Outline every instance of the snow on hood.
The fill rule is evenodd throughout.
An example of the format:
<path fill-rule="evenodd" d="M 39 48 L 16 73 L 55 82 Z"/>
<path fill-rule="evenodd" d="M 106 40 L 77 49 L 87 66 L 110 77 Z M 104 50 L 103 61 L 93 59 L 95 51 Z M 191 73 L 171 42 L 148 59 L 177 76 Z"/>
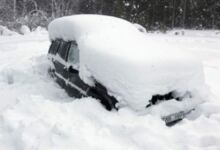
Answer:
<path fill-rule="evenodd" d="M 92 86 L 94 82 L 94 79 L 103 84 L 108 90 L 109 94 L 115 96 L 119 102 L 123 103 L 137 110 L 143 109 L 149 102 L 153 94 L 164 94 L 174 90 L 181 92 L 190 91 L 195 91 L 204 85 L 204 77 L 201 62 L 188 54 L 183 52 L 180 47 L 171 45 L 169 43 L 148 38 L 146 34 L 140 33 L 135 26 L 127 21 L 114 17 L 95 15 L 75 15 L 73 16 L 64 17 L 54 20 L 49 26 L 49 31 L 50 39 L 52 40 L 61 38 L 67 41 L 71 40 L 75 40 L 78 44 L 80 51 L 80 76 L 83 81 Z"/>

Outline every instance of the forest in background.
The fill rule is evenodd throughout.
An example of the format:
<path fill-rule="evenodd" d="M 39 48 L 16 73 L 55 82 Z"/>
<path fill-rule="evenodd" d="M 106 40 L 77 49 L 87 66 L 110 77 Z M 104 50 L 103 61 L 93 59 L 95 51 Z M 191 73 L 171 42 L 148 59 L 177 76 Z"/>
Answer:
<path fill-rule="evenodd" d="M 118 17 L 123 18 L 132 22 L 140 24 L 148 30 L 160 30 L 164 31 L 175 28 L 196 29 L 220 29 L 220 0 L 0 0 L 0 24 L 8 27 L 11 29 L 16 29 L 23 25 L 27 25 L 30 29 L 34 29 L 38 26 L 47 27 L 48 23 L 55 18 L 68 15 L 79 14 L 102 14 L 114 16 Z"/>

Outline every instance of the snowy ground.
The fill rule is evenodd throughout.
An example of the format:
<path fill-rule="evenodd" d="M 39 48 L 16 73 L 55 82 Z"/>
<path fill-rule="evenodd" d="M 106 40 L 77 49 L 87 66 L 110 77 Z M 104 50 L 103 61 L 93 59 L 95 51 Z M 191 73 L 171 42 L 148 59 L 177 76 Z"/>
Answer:
<path fill-rule="evenodd" d="M 186 31 L 184 36 L 180 35 L 174 35 L 174 32 L 170 32 L 165 35 L 159 34 L 150 34 L 145 37 L 152 38 L 159 41 L 166 41 L 171 44 L 176 44 L 183 50 L 187 51 L 202 59 L 206 77 L 206 81 L 212 92 L 206 102 L 198 107 L 196 111 L 194 112 L 180 123 L 170 128 L 165 126 L 164 122 L 155 116 L 149 115 L 138 115 L 130 110 L 125 108 L 117 112 L 108 112 L 95 100 L 91 98 L 87 98 L 76 100 L 69 98 L 65 92 L 48 76 L 47 71 L 49 63 L 46 57 L 49 45 L 47 32 L 37 32 L 24 35 L 0 36 L 0 118 L 0 150 L 67 150 L 71 149 L 84 150 L 144 150 L 148 149 L 153 150 L 171 149 L 176 150 L 220 150 L 220 43 L 220 35 L 219 31 Z"/>

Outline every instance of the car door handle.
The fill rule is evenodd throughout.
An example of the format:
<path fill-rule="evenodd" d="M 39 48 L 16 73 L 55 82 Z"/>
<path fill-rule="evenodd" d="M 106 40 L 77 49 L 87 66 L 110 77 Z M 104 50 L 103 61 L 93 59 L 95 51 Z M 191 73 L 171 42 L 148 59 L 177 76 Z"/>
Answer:
<path fill-rule="evenodd" d="M 67 72 L 72 73 L 78 74 L 78 70 L 74 69 L 73 66 L 68 66 L 70 67 L 66 67 Z"/>

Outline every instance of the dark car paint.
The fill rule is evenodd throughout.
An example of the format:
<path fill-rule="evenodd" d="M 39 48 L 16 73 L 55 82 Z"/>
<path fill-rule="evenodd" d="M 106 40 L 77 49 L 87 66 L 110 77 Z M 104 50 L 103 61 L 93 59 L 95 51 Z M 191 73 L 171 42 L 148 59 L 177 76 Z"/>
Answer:
<path fill-rule="evenodd" d="M 67 62 L 68 55 L 70 46 L 71 44 L 75 44 L 77 47 L 77 43 L 74 41 L 67 42 L 62 40 L 55 40 L 54 42 L 53 40 L 49 50 L 50 59 L 54 65 L 54 68 L 50 68 L 50 74 L 56 78 L 56 82 L 63 88 L 65 89 L 69 96 L 75 97 L 78 98 L 90 96 L 95 98 L 99 100 L 108 110 L 117 109 L 116 106 L 117 100 L 112 96 L 111 96 L 107 93 L 107 89 L 102 85 L 96 81 L 95 85 L 94 87 L 90 87 L 90 86 L 86 84 L 80 79 L 78 70 L 75 69 L 71 66 L 67 66 L 62 62 Z M 60 59 L 56 59 L 57 54 L 59 58 L 60 56 Z"/>

